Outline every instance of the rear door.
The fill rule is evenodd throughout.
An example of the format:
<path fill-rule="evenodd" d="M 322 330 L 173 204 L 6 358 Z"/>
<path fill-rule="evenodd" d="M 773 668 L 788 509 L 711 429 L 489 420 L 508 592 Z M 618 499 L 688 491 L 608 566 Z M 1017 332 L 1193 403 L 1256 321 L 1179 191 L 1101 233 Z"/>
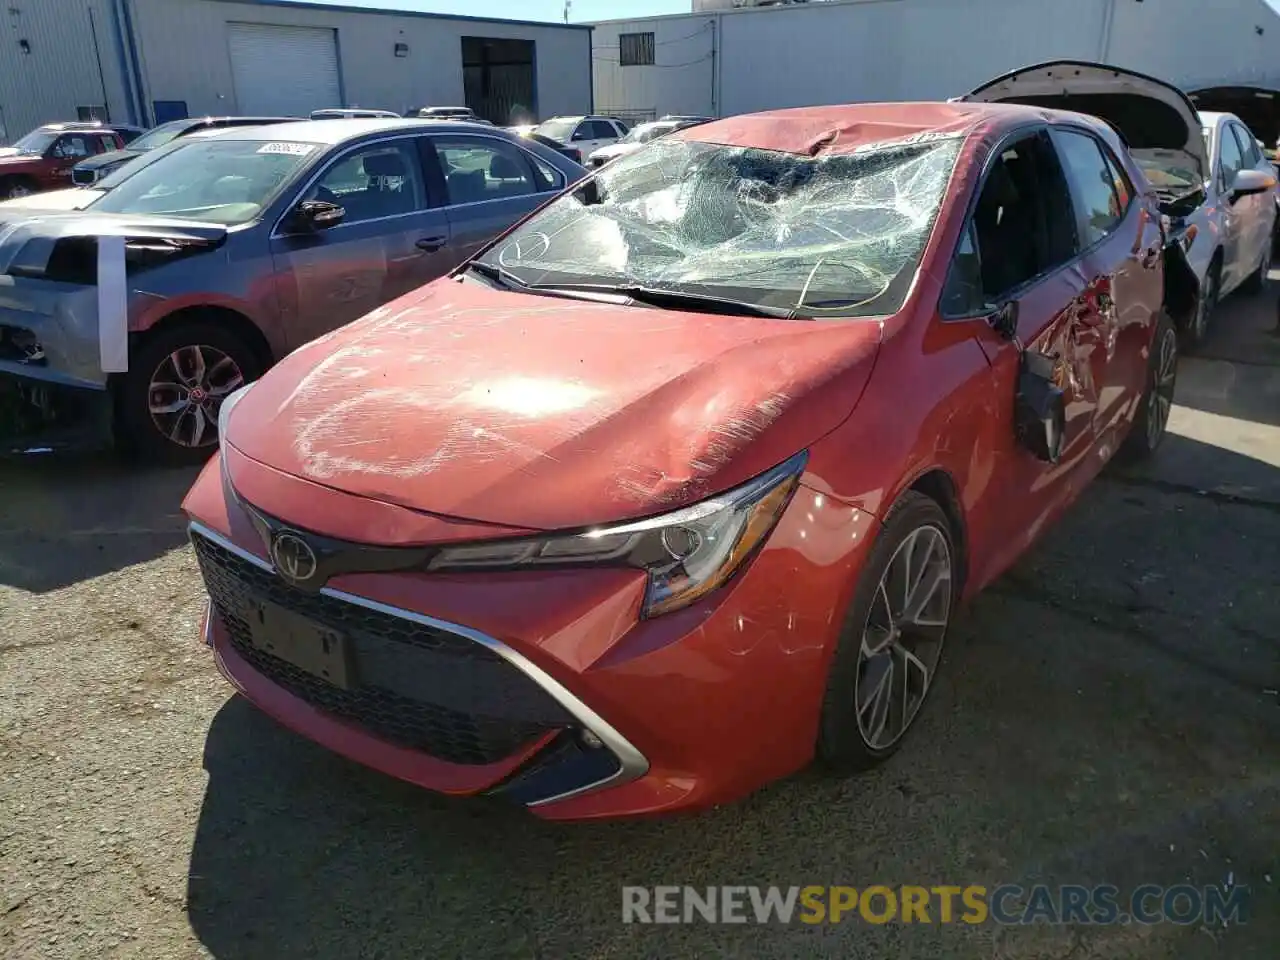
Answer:
<path fill-rule="evenodd" d="M 565 186 L 564 177 L 551 167 L 510 141 L 480 134 L 430 134 L 425 139 L 431 145 L 439 191 L 444 200 L 450 231 L 449 259 L 456 265 L 468 259 L 493 238 L 521 219 Z"/>
<path fill-rule="evenodd" d="M 381 305 L 412 290 L 437 273 L 449 235 L 445 213 L 429 206 L 425 173 L 416 136 L 403 136 L 370 141 L 345 149 L 328 161 L 294 201 L 321 200 L 340 204 L 347 213 L 342 224 L 312 233 L 290 228 L 288 215 L 278 224 L 270 242 L 279 283 L 281 311 L 288 341 L 295 347 L 360 317 Z"/>
<path fill-rule="evenodd" d="M 1040 130 L 1002 144 L 987 168 L 948 277 L 940 307 L 944 322 L 973 322 L 1004 308 L 1016 309 L 1019 342 L 1053 358 L 1055 382 L 1066 392 L 1066 433 L 1062 458 L 1056 466 L 1039 460 L 1017 443 L 1013 413 L 1021 362 L 1018 346 L 1001 338 L 985 323 L 974 323 L 975 335 L 990 364 L 996 420 L 989 425 L 996 451 L 991 493 L 975 525 L 993 569 L 1003 569 L 1073 495 L 1073 479 L 1093 447 L 1098 394 L 1092 362 L 1098 335 L 1085 322 L 1092 278 L 1081 262 L 1077 220 L 1064 174 L 1047 131 Z"/>
<path fill-rule="evenodd" d="M 1099 437 L 1105 437 L 1145 389 L 1146 373 L 1145 348 L 1150 342 L 1163 300 L 1162 239 L 1158 210 L 1145 198 L 1135 197 L 1134 185 L 1110 147 L 1084 128 L 1059 126 L 1051 132 L 1072 192 L 1082 250 L 1079 268 L 1088 281 L 1084 302 L 1076 320 L 1078 349 L 1085 352 L 1097 393 L 1095 431 Z"/>

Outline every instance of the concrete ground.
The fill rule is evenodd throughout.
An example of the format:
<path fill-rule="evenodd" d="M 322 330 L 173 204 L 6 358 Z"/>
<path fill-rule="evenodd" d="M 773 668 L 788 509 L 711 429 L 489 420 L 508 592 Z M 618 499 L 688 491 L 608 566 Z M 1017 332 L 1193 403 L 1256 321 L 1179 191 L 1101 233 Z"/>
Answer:
<path fill-rule="evenodd" d="M 403 958 L 723 957 L 1270 958 L 1280 955 L 1280 355 L 1273 291 L 1264 300 L 1227 302 L 1206 357 L 1183 362 L 1172 436 L 1151 470 L 1101 479 L 1045 542 L 959 619 L 933 701 L 901 755 L 875 773 L 841 782 L 809 772 L 703 816 L 642 823 L 548 826 L 512 809 L 443 800 L 354 766 L 282 730 L 229 693 L 194 634 L 202 593 L 177 510 L 190 473 L 133 474 L 108 464 L 47 461 L 0 468 L 0 955 L 10 959 L 215 957 L 219 960 Z M 1022 884 L 1247 884 L 1254 891 L 1247 924 L 1024 928 L 842 924 L 834 927 L 622 926 L 621 884 Z"/>

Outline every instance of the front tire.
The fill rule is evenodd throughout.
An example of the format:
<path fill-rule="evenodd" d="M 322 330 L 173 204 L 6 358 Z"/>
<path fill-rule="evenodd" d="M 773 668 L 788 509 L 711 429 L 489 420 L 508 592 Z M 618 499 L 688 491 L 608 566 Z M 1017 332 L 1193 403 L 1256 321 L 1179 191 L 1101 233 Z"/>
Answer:
<path fill-rule="evenodd" d="M 1148 459 L 1153 455 L 1165 438 L 1176 386 L 1178 351 L 1176 330 L 1167 315 L 1162 314 L 1158 323 L 1148 363 L 1147 386 L 1130 431 L 1119 451 L 1121 462 L 1133 462 Z"/>
<path fill-rule="evenodd" d="M 846 618 L 831 665 L 821 715 L 817 755 L 828 766 L 843 772 L 862 771 L 882 762 L 898 750 L 905 735 L 918 716 L 932 686 L 959 588 L 955 544 L 946 514 L 934 499 L 911 490 L 889 511 L 863 571 Z"/>
<path fill-rule="evenodd" d="M 11 200 L 24 198 L 36 193 L 36 185 L 25 177 L 10 177 L 0 180 L 0 200 Z"/>
<path fill-rule="evenodd" d="M 223 400 L 236 389 L 261 375 L 264 363 L 237 334 L 217 323 L 197 321 L 179 323 L 151 334 L 130 357 L 130 369 L 116 389 L 116 439 L 122 451 L 146 462 L 176 465 L 203 463 L 217 447 L 217 416 Z"/>
<path fill-rule="evenodd" d="M 1200 295 L 1197 301 L 1195 313 L 1184 329 L 1182 349 L 1188 353 L 1203 346 L 1213 328 L 1213 318 L 1218 302 L 1221 285 L 1221 265 L 1216 259 L 1211 265 L 1203 283 Z"/>

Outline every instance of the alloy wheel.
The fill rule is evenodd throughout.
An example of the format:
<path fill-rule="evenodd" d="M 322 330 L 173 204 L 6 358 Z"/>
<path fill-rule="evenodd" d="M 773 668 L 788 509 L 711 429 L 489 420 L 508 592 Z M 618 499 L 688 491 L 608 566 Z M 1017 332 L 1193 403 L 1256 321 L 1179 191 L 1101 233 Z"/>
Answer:
<path fill-rule="evenodd" d="M 7 190 L 6 194 L 6 198 L 10 200 L 24 198 L 31 195 L 33 191 L 26 185 L 20 183 L 11 185 Z"/>
<path fill-rule="evenodd" d="M 1157 348 L 1154 378 L 1148 398 L 1147 433 L 1148 446 L 1153 449 L 1157 446 L 1167 426 L 1175 391 L 1177 359 L 1176 334 L 1169 328 L 1164 330 Z"/>
<path fill-rule="evenodd" d="M 906 732 L 922 705 L 939 662 L 951 607 L 952 556 L 947 538 L 937 526 L 927 525 L 916 528 L 897 548 L 887 566 L 874 595 L 863 630 L 857 672 L 855 711 L 860 735 L 868 748 L 879 751 L 889 748 Z"/>
<path fill-rule="evenodd" d="M 205 345 L 188 345 L 175 350 L 160 363 L 152 374 L 149 389 L 149 410 L 155 427 L 172 442 L 184 448 L 196 448 L 210 446 L 217 442 L 216 424 L 222 401 L 244 383 L 243 371 L 231 357 L 216 348 Z"/>

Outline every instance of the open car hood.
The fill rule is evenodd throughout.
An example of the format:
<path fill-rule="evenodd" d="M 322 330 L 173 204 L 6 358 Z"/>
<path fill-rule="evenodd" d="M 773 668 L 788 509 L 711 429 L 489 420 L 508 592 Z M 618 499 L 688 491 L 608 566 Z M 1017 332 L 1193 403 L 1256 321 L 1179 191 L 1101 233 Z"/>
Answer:
<path fill-rule="evenodd" d="M 1195 106 L 1181 90 L 1168 83 L 1140 73 L 1108 65 L 1085 61 L 1057 60 L 1024 67 L 989 81 L 958 100 L 984 102 L 1021 104 L 1088 114 L 1108 122 L 1124 139 L 1136 158 L 1169 159 L 1172 154 L 1207 178 L 1209 164 Z"/>

